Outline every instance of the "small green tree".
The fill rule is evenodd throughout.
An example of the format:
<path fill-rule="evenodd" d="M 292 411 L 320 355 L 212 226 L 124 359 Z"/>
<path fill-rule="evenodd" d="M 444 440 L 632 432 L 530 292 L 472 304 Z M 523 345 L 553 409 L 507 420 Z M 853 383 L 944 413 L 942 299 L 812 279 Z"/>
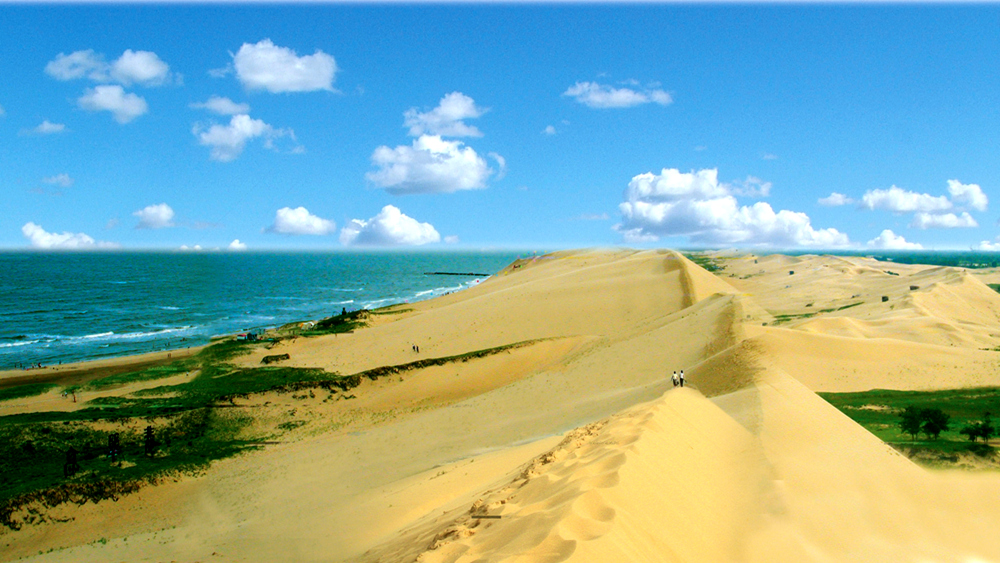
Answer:
<path fill-rule="evenodd" d="M 967 436 L 969 440 L 975 442 L 977 438 L 982 438 L 983 442 L 987 442 L 990 438 L 996 435 L 997 430 L 992 424 L 991 413 L 985 412 L 982 421 L 966 425 L 958 432 Z"/>
<path fill-rule="evenodd" d="M 921 409 L 915 406 L 911 405 L 904 408 L 900 415 L 900 427 L 903 432 L 911 435 L 912 439 L 915 441 L 922 428 L 922 422 Z"/>
<path fill-rule="evenodd" d="M 950 416 L 938 408 L 925 408 L 920 410 L 921 429 L 929 439 L 935 440 L 939 438 L 940 433 L 949 429 L 950 420 Z"/>

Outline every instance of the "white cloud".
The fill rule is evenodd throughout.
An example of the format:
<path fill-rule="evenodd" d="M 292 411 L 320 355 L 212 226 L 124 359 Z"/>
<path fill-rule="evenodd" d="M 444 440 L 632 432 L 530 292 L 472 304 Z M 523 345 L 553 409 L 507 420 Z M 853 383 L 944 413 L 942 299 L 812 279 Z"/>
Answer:
<path fill-rule="evenodd" d="M 340 242 L 345 245 L 374 246 L 412 246 L 438 242 L 442 239 L 433 226 L 428 223 L 422 223 L 401 213 L 399 209 L 391 205 L 386 205 L 376 216 L 368 220 L 352 219 L 350 223 L 341 230 Z"/>
<path fill-rule="evenodd" d="M 214 95 L 204 102 L 192 103 L 189 107 L 196 109 L 205 109 L 220 115 L 226 115 L 247 114 L 250 110 L 249 104 L 245 103 L 237 103 L 226 97 L 222 97 Z"/>
<path fill-rule="evenodd" d="M 54 176 L 42 178 L 42 182 L 59 186 L 64 188 L 71 187 L 75 180 L 65 173 L 61 173 Z"/>
<path fill-rule="evenodd" d="M 758 202 L 751 206 L 739 206 L 728 185 L 719 183 L 716 169 L 707 169 L 683 174 L 676 169 L 665 169 L 658 175 L 648 173 L 635 176 L 627 188 L 624 201 L 618 206 L 622 216 L 622 223 L 613 227 L 630 242 L 654 241 L 663 236 L 687 236 L 692 242 L 708 244 L 732 244 L 737 243 L 783 247 L 841 247 L 849 244 L 848 236 L 832 228 L 814 229 L 808 216 L 804 213 L 785 210 L 775 211 L 766 202 Z"/>
<path fill-rule="evenodd" d="M 84 233 L 72 233 L 68 232 L 58 233 L 48 233 L 39 225 L 29 221 L 21 229 L 24 237 L 28 239 L 31 247 L 38 249 L 59 250 L 80 250 L 100 248 L 117 248 L 117 244 L 97 241 Z"/>
<path fill-rule="evenodd" d="M 999 237 L 993 241 L 981 241 L 975 248 L 976 250 L 989 251 L 1000 251 L 1000 237 Z"/>
<path fill-rule="evenodd" d="M 819 199 L 818 202 L 821 205 L 831 207 L 848 205 L 855 202 L 853 199 L 843 194 L 832 192 L 828 197 Z"/>
<path fill-rule="evenodd" d="M 966 204 L 973 209 L 980 211 L 986 211 L 988 204 L 988 198 L 979 185 L 975 184 L 962 184 L 959 180 L 947 180 L 948 186 L 948 190 L 954 203 Z"/>
<path fill-rule="evenodd" d="M 111 64 L 110 71 L 111 77 L 118 82 L 127 86 L 136 83 L 147 86 L 157 86 L 165 84 L 172 80 L 168 65 L 159 58 L 155 53 L 147 51 L 138 51 L 126 50 L 121 57 Z"/>
<path fill-rule="evenodd" d="M 213 78 L 223 78 L 228 75 L 234 72 L 232 65 L 228 65 L 225 67 L 213 69 L 209 69 L 207 72 L 208 75 Z"/>
<path fill-rule="evenodd" d="M 927 229 L 932 228 L 973 228 L 979 226 L 973 217 L 966 212 L 962 212 L 959 217 L 953 213 L 941 214 L 917 213 L 909 226 L 912 228 Z"/>
<path fill-rule="evenodd" d="M 460 242 L 459 236 L 455 235 L 448 235 L 450 236 L 445 236 L 443 240 L 446 244 L 456 244 Z"/>
<path fill-rule="evenodd" d="M 881 232 L 879 236 L 867 242 L 868 247 L 881 249 L 898 250 L 917 250 L 923 248 L 921 244 L 915 243 L 907 242 L 903 236 L 894 234 L 892 230 L 886 229 Z"/>
<path fill-rule="evenodd" d="M 78 99 L 78 106 L 88 111 L 110 111 L 117 122 L 123 124 L 129 122 L 148 111 L 148 105 L 143 98 L 131 93 L 126 94 L 121 86 L 115 85 L 99 85 L 91 89 L 87 89 L 82 97 Z"/>
<path fill-rule="evenodd" d="M 474 126 L 467 125 L 463 120 L 478 118 L 489 110 L 476 106 L 472 98 L 460 92 L 452 92 L 443 97 L 436 108 L 422 114 L 415 108 L 411 108 L 404 113 L 404 126 L 409 127 L 409 135 L 416 136 L 427 134 L 432 135 L 456 137 L 480 137 L 484 134 Z"/>
<path fill-rule="evenodd" d="M 578 82 L 563 92 L 563 96 L 573 97 L 576 101 L 589 107 L 601 109 L 608 108 L 625 108 L 650 103 L 655 103 L 661 105 L 669 105 L 673 100 L 668 93 L 660 89 L 653 89 L 635 90 L 628 88 L 617 88 L 592 82 Z"/>
<path fill-rule="evenodd" d="M 234 160 L 242 153 L 247 142 L 258 137 L 265 138 L 265 148 L 274 148 L 273 141 L 278 138 L 288 137 L 294 140 L 294 132 L 289 129 L 276 129 L 259 119 L 253 119 L 244 113 L 232 116 L 229 125 L 213 124 L 206 129 L 202 124 L 195 124 L 192 131 L 202 145 L 211 147 L 210 159 L 226 162 Z"/>
<path fill-rule="evenodd" d="M 86 77 L 95 81 L 109 81 L 109 67 L 102 56 L 89 49 L 74 52 L 68 55 L 60 53 L 46 65 L 45 72 L 58 80 L 67 81 Z"/>
<path fill-rule="evenodd" d="M 174 216 L 174 212 L 170 206 L 165 203 L 161 203 L 148 206 L 131 214 L 139 219 L 139 223 L 136 226 L 137 229 L 156 229 L 170 227 L 174 226 L 172 220 Z"/>
<path fill-rule="evenodd" d="M 228 246 L 228 250 L 233 251 L 242 251 L 247 250 L 247 244 L 243 243 L 238 239 L 234 239 Z"/>
<path fill-rule="evenodd" d="M 44 121 L 32 130 L 32 133 L 40 135 L 55 134 L 65 132 L 66 128 L 65 124 L 48 122 L 48 120 L 42 120 Z"/>
<path fill-rule="evenodd" d="M 551 125 L 547 125 L 544 130 L 543 128 L 542 134 L 549 135 L 555 135 L 557 132 L 554 126 Z"/>
<path fill-rule="evenodd" d="M 97 82 L 116 82 L 128 86 L 135 83 L 147 86 L 158 86 L 172 82 L 175 78 L 171 73 L 168 65 L 153 52 L 127 50 L 111 64 L 106 63 L 103 55 L 89 49 L 74 52 L 68 55 L 60 53 L 46 65 L 45 72 L 54 78 L 65 81 L 84 78 Z"/>
<path fill-rule="evenodd" d="M 758 198 L 769 197 L 772 184 L 753 176 L 747 176 L 746 180 L 729 185 L 728 188 L 733 195 Z"/>
<path fill-rule="evenodd" d="M 372 154 L 372 162 L 380 169 L 366 174 L 366 178 L 393 194 L 438 193 L 451 193 L 456 191 L 486 188 L 486 179 L 494 172 L 482 157 L 459 141 L 446 141 L 435 135 L 423 135 L 413 141 L 411 146 L 402 145 L 395 148 L 380 145 Z M 494 155 L 495 159 L 503 166 L 502 156 Z"/>
<path fill-rule="evenodd" d="M 238 78 L 245 87 L 251 90 L 265 89 L 272 93 L 289 92 L 304 92 L 320 90 L 333 91 L 332 83 L 338 69 L 333 57 L 319 50 L 312 55 L 300 57 L 291 49 L 274 45 L 268 38 L 254 44 L 245 43 L 233 57 L 235 71 Z"/>
<path fill-rule="evenodd" d="M 895 213 L 912 212 L 922 212 L 927 213 L 947 210 L 952 208 L 953 204 L 944 196 L 932 196 L 928 194 L 921 194 L 902 189 L 896 186 L 892 186 L 887 190 L 876 189 L 867 191 L 862 197 L 861 206 L 868 209 L 890 211 Z"/>
<path fill-rule="evenodd" d="M 274 224 L 265 230 L 269 232 L 294 235 L 325 235 L 333 233 L 336 227 L 334 222 L 311 214 L 306 208 L 301 206 L 294 209 L 287 207 L 277 210 Z"/>
<path fill-rule="evenodd" d="M 762 155 L 762 160 L 777 160 L 778 156 L 772 153 L 766 153 Z"/>

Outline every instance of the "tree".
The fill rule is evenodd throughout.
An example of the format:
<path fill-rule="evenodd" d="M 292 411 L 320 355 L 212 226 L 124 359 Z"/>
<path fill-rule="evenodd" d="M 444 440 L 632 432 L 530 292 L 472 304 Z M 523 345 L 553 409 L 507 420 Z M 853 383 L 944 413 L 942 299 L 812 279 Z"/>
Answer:
<path fill-rule="evenodd" d="M 900 427 L 903 432 L 911 435 L 912 439 L 916 441 L 917 435 L 921 432 L 922 422 L 921 409 L 915 406 L 911 405 L 904 408 L 900 416 Z"/>
<path fill-rule="evenodd" d="M 950 416 L 938 408 L 925 408 L 920 410 L 921 429 L 929 439 L 935 440 L 939 438 L 940 433 L 949 430 Z"/>
<path fill-rule="evenodd" d="M 975 442 L 977 438 L 982 438 L 983 442 L 986 442 L 997 433 L 997 429 L 992 424 L 991 417 L 991 413 L 985 412 L 982 421 L 969 424 L 961 429 L 960 433 L 967 436 L 969 440 Z"/>

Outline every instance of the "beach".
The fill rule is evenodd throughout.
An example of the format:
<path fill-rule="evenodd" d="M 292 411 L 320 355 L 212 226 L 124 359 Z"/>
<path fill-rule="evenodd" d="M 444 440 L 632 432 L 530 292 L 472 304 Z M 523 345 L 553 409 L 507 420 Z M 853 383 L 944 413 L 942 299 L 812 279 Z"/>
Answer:
<path fill-rule="evenodd" d="M 362 562 L 749 561 L 1000 561 L 1000 545 L 992 536 L 1000 521 L 1000 472 L 935 470 L 916 465 L 816 394 L 884 389 L 922 391 L 1000 386 L 1000 294 L 986 285 L 1000 279 L 996 271 L 879 262 L 871 258 L 717 253 L 700 265 L 676 251 L 567 250 L 516 261 L 477 286 L 370 314 L 364 327 L 340 333 L 283 339 L 232 358 L 233 369 L 258 367 L 266 356 L 288 355 L 277 365 L 341 374 L 370 374 L 348 389 L 305 387 L 227 397 L 226 410 L 246 413 L 257 432 L 276 436 L 268 446 L 214 462 L 205 470 L 168 479 L 112 501 L 55 506 L 46 522 L 0 531 L 2 561 L 339 561 Z M 22 376 L 57 385 L 44 394 L 0 402 L 0 415 L 80 408 L 93 397 L 81 392 L 75 407 L 61 396 L 62 387 L 109 373 L 154 367 L 201 351 L 191 350 L 0 374 L 0 383 Z M 159 380 L 128 382 L 94 392 L 94 396 L 117 397 L 183 384 L 198 376 L 192 370 Z M 674 387 L 670 375 L 684 369 L 686 386 Z"/>

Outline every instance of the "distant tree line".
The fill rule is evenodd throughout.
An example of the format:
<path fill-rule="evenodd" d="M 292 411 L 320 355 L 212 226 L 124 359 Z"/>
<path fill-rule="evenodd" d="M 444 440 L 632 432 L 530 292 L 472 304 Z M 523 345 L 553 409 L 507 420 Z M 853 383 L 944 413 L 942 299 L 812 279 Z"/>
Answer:
<path fill-rule="evenodd" d="M 904 408 L 900 415 L 899 428 L 915 440 L 922 432 L 929 440 L 936 440 L 942 432 L 947 431 L 950 426 L 950 415 L 937 408 L 919 407 L 911 405 Z M 985 411 L 982 420 L 965 425 L 959 432 L 973 442 L 980 438 L 985 444 L 990 438 L 998 435 L 998 429 L 992 424 L 991 413 Z"/>
<path fill-rule="evenodd" d="M 997 434 L 997 429 L 992 425 L 990 412 L 985 412 L 982 421 L 969 424 L 963 427 L 959 432 L 967 436 L 969 440 L 975 442 L 977 438 L 981 438 L 984 443 Z"/>
<path fill-rule="evenodd" d="M 917 407 L 910 405 L 903 410 L 900 416 L 900 427 L 903 432 L 911 435 L 914 441 L 920 433 L 924 433 L 928 439 L 936 440 L 941 433 L 949 429 L 950 416 L 938 408 Z"/>

